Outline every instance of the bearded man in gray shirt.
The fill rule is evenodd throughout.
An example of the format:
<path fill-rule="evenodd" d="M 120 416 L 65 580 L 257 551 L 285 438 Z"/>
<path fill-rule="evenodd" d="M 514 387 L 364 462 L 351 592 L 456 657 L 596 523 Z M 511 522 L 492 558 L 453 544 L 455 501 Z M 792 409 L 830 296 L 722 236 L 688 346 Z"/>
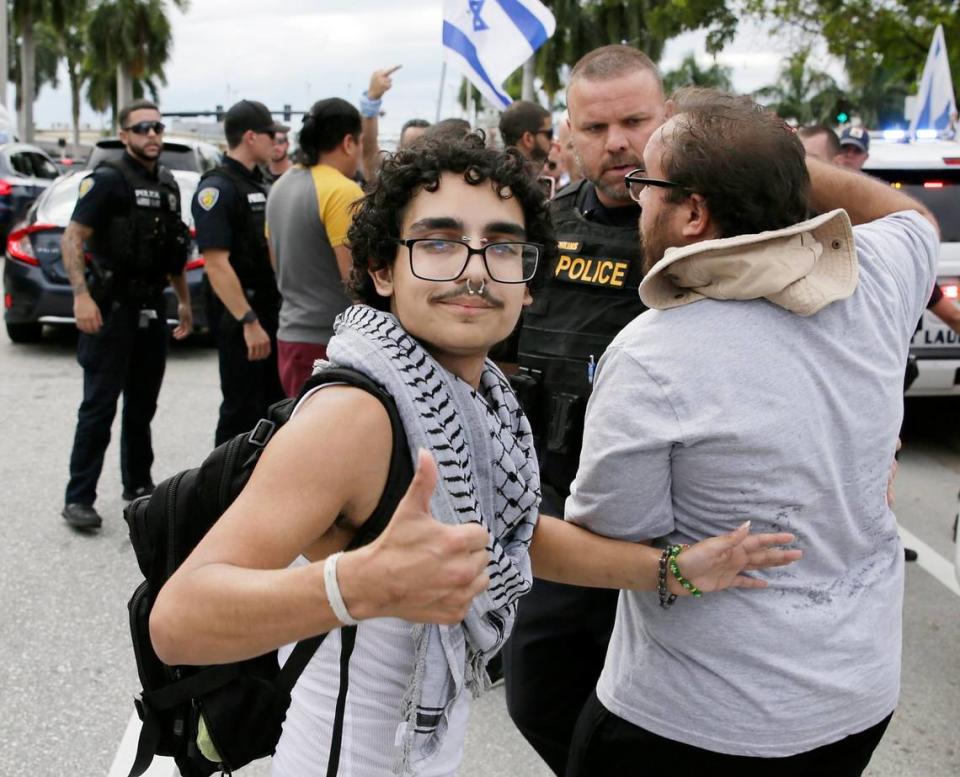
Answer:
<path fill-rule="evenodd" d="M 770 588 L 748 595 L 732 590 L 696 598 L 623 591 L 603 674 L 577 725 L 567 775 L 597 777 L 635 773 L 639 762 L 652 773 L 765 775 L 861 775 L 884 731 L 898 699 L 904 556 L 885 491 L 902 414 L 902 377 L 911 335 L 929 297 L 938 255 L 938 227 L 923 205 L 877 181 L 805 158 L 800 139 L 777 117 L 745 99 L 706 90 L 685 90 L 676 96 L 676 115 L 653 135 L 644 152 L 644 168 L 626 176 L 631 192 L 643 208 L 640 223 L 647 269 L 639 296 L 650 309 L 621 332 L 601 359 L 588 409 L 580 467 L 565 508 L 566 519 L 603 535 L 664 546 L 661 580 L 671 573 L 671 547 L 724 531 L 748 518 L 756 530 L 794 532 L 804 551 L 804 560 L 788 569 L 759 572 Z M 811 207 L 822 215 L 807 221 Z"/>

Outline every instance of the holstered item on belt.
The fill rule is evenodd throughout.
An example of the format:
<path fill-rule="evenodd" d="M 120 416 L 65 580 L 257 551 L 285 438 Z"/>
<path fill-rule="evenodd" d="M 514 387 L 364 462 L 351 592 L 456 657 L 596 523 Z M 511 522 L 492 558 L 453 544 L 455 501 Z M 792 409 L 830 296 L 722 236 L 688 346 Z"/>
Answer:
<path fill-rule="evenodd" d="M 116 277 L 114 272 L 94 260 L 89 263 L 85 274 L 87 287 L 92 299 L 102 308 L 108 305 L 115 296 L 116 286 Z"/>
<path fill-rule="evenodd" d="M 581 442 L 586 402 L 585 398 L 571 393 L 560 392 L 550 395 L 548 404 L 549 420 L 547 426 L 546 447 L 547 451 L 558 453 L 578 452 Z"/>
<path fill-rule="evenodd" d="M 542 372 L 520 367 L 517 372 L 509 376 L 508 379 L 521 407 L 529 422 L 535 439 L 540 439 L 542 432 L 544 409 L 542 398 Z"/>

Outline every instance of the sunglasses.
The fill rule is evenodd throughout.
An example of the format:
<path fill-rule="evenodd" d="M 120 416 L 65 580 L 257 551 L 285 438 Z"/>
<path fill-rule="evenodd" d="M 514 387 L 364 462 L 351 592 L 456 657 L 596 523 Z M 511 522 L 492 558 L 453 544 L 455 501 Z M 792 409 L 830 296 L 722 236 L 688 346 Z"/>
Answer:
<path fill-rule="evenodd" d="M 534 134 L 541 134 L 545 135 L 548 140 L 553 140 L 554 132 L 552 128 L 549 129 L 543 129 L 539 130 Z"/>
<path fill-rule="evenodd" d="M 286 136 L 276 135 L 274 138 L 274 143 L 278 145 L 284 145 L 288 143 L 288 139 Z"/>
<path fill-rule="evenodd" d="M 158 135 L 162 135 L 165 129 L 165 124 L 160 121 L 142 121 L 135 124 L 122 128 L 126 131 L 141 135 L 147 135 L 152 129 Z"/>

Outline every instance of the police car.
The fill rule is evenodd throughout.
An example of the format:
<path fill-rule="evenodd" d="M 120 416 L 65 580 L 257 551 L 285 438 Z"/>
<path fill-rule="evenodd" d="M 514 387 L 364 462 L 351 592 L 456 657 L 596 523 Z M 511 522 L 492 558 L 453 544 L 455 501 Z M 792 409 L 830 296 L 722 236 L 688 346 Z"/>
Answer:
<path fill-rule="evenodd" d="M 941 248 L 937 281 L 947 298 L 957 301 L 960 288 L 960 142 L 950 140 L 926 139 L 904 142 L 894 133 L 887 133 L 883 140 L 878 132 L 872 140 L 864 171 L 887 182 L 925 203 L 938 219 L 941 230 Z M 912 340 L 911 353 L 916 357 L 919 374 L 907 392 L 907 396 L 933 396 L 960 395 L 960 337 L 931 312 L 926 311 Z"/>

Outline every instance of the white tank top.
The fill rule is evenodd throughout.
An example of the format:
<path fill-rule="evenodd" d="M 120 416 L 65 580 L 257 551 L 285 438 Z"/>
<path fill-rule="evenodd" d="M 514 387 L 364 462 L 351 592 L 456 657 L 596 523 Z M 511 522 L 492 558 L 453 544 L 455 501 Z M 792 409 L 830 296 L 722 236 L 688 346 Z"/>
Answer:
<path fill-rule="evenodd" d="M 360 622 L 350 666 L 338 777 L 392 777 L 400 752 L 398 732 L 401 722 L 401 701 L 413 671 L 414 645 L 409 622 L 393 618 L 379 618 Z M 326 777 L 339 684 L 340 630 L 335 630 L 327 636 L 295 685 L 272 767 L 272 777 Z M 445 739 L 437 753 L 416 770 L 417 777 L 449 777 L 455 774 L 462 757 L 469 712 L 470 692 L 464 691 L 454 702 Z M 291 644 L 278 651 L 281 664 L 286 661 L 293 649 Z M 302 556 L 292 562 L 295 567 L 309 562 Z"/>

